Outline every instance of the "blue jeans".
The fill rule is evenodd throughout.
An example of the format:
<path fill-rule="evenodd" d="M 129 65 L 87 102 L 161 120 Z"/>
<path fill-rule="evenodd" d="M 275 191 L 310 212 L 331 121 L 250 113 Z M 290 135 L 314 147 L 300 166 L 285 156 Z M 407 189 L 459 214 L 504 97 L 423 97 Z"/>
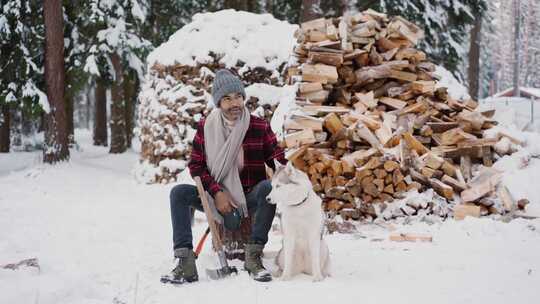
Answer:
<path fill-rule="evenodd" d="M 193 248 L 193 240 L 191 226 L 191 208 L 201 211 L 203 210 L 196 186 L 184 184 L 179 184 L 172 188 L 170 195 L 170 204 L 173 234 L 173 249 L 182 248 Z M 269 180 L 263 180 L 256 185 L 246 196 L 248 211 L 253 218 L 252 231 L 250 238 L 250 242 L 263 245 L 267 243 L 268 239 L 268 233 L 271 227 L 276 210 L 276 206 L 267 202 L 266 198 L 272 188 Z"/>

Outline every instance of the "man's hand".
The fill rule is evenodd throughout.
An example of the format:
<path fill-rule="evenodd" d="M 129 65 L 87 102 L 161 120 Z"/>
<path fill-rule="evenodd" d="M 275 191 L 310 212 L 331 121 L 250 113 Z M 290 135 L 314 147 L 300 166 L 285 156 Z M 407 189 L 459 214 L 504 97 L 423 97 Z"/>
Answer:
<path fill-rule="evenodd" d="M 224 191 L 221 191 L 217 192 L 214 199 L 217 210 L 223 215 L 228 213 L 232 211 L 233 208 L 237 208 L 238 206 L 234 201 L 232 197 L 229 192 L 222 190 Z"/>

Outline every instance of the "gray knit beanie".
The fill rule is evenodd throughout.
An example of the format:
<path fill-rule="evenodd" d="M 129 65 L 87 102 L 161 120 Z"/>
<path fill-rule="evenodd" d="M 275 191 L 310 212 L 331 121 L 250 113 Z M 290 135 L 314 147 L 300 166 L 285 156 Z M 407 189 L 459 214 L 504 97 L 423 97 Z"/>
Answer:
<path fill-rule="evenodd" d="M 219 107 L 221 99 L 225 96 L 231 93 L 241 93 L 245 100 L 246 96 L 243 83 L 241 82 L 239 78 L 232 74 L 229 70 L 221 69 L 216 72 L 214 82 L 213 80 L 212 95 L 215 104 Z"/>

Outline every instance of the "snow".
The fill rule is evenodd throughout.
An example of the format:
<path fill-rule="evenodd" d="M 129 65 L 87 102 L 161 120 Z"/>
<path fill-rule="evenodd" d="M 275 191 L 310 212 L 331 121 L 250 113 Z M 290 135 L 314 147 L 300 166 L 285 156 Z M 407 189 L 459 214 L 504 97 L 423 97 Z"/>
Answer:
<path fill-rule="evenodd" d="M 10 30 L 7 18 L 6 19 L 5 15 L 1 15 L 0 18 L 0 32 L 2 32 L 6 34 L 6 36 L 10 34 Z"/>
<path fill-rule="evenodd" d="M 486 132 L 486 137 L 491 138 L 500 132 L 507 134 L 523 142 L 523 147 L 514 144 L 517 152 L 510 155 L 506 155 L 495 162 L 494 167 L 504 172 L 503 175 L 502 184 L 506 186 L 515 201 L 524 198 L 528 199 L 530 202 L 526 209 L 526 214 L 533 216 L 540 216 L 540 192 L 537 185 L 540 178 L 540 133 L 534 132 L 521 131 L 513 125 L 507 125 L 503 124 L 491 129 Z"/>
<path fill-rule="evenodd" d="M 14 93 L 12 92 L 10 92 L 6 95 L 5 100 L 7 103 L 12 102 L 16 102 L 17 100 L 17 99 Z"/>
<path fill-rule="evenodd" d="M 259 105 L 276 105 L 280 103 L 284 98 L 286 99 L 290 97 L 291 93 L 296 93 L 296 86 L 286 86 L 280 87 L 262 83 L 255 83 L 245 88 L 246 94 L 246 100 L 252 97 L 257 97 L 259 101 Z"/>
<path fill-rule="evenodd" d="M 38 165 L 41 161 L 41 151 L 37 152 L 29 152 L 5 153 L 0 153 L 0 166 L 1 164 L 0 176 L 5 176 L 10 174 L 14 172 L 21 171 L 31 168 Z"/>
<path fill-rule="evenodd" d="M 520 129 L 526 128 L 531 121 L 531 101 L 534 108 L 534 124 L 532 124 L 531 129 L 540 132 L 540 102 L 521 97 L 490 97 L 480 101 L 480 110 L 489 110 L 494 109 L 495 113 L 494 120 L 498 121 L 500 125 L 511 128 L 514 127 Z"/>
<path fill-rule="evenodd" d="M 108 154 L 108 148 L 91 146 L 91 132 L 76 130 L 81 147 L 80 151 L 72 150 L 70 162 L 53 166 L 39 164 L 40 152 L 0 154 L 0 266 L 36 256 L 42 270 L 25 267 L 15 271 L 0 268 L 0 303 L 94 303 L 219 303 L 225 301 L 239 303 L 353 303 L 360 298 L 367 303 L 433 303 L 434 298 L 439 303 L 533 303 L 539 294 L 540 270 L 540 220 L 516 220 L 506 223 L 491 220 L 469 218 L 459 222 L 451 220 L 433 224 L 417 219 L 408 224 L 376 222 L 359 225 L 353 234 L 334 234 L 326 236 L 331 252 L 333 276 L 320 283 L 313 283 L 308 276 L 299 276 L 288 282 L 277 280 L 266 284 L 254 282 L 243 270 L 239 275 L 220 281 L 209 281 L 203 269 L 215 266 L 216 260 L 208 240 L 198 261 L 200 283 L 178 287 L 159 284 L 159 277 L 172 269 L 171 229 L 168 196 L 172 185 L 147 185 L 136 183 L 130 170 L 139 157 L 132 151 L 119 155 Z M 433 243 L 395 243 L 388 240 L 389 234 L 401 232 L 427 233 L 433 236 Z M 280 247 L 281 237 L 277 229 L 272 229 L 269 243 L 266 247 L 264 263 L 273 270 L 272 258 Z M 198 240 L 206 226 L 202 213 L 197 213 L 194 228 L 194 239 Z M 232 264 L 242 270 L 242 263 L 234 260 Z"/>
<path fill-rule="evenodd" d="M 191 23 L 185 26 L 170 37 L 169 41 L 156 48 L 148 57 L 147 61 L 150 67 L 157 62 L 166 65 L 172 65 L 176 63 L 194 66 L 198 63 L 206 63 L 214 61 L 209 52 L 223 56 L 219 61 L 227 67 L 236 66 L 239 61 L 244 62 L 247 68 L 263 67 L 268 70 L 276 70 L 283 62 L 287 62 L 295 42 L 294 33 L 299 26 L 275 19 L 271 14 L 264 14 L 260 15 L 242 11 L 228 10 L 223 10 L 213 13 L 203 13 L 195 14 Z"/>
<path fill-rule="evenodd" d="M 132 69 L 136 71 L 137 74 L 139 79 L 144 79 L 144 65 L 140 58 L 135 55 L 132 53 L 128 53 L 127 56 L 129 65 Z"/>
<path fill-rule="evenodd" d="M 97 35 L 96 35 L 99 41 L 106 41 L 107 44 L 112 47 L 115 48 L 119 46 L 126 31 L 126 25 L 123 19 L 117 19 L 109 28 L 102 30 L 98 31 Z"/>
<path fill-rule="evenodd" d="M 31 79 L 28 79 L 25 84 L 23 88 L 23 93 L 21 94 L 25 97 L 32 97 L 37 95 L 38 99 L 38 105 L 42 108 L 45 113 L 49 113 L 50 111 L 50 104 L 49 104 L 47 95 L 45 93 L 35 86 Z"/>
<path fill-rule="evenodd" d="M 474 18 L 474 16 L 472 12 L 470 11 L 469 7 L 466 6 L 458 0 L 453 0 L 452 3 L 453 1 L 454 13 L 456 15 L 460 15 L 461 13 L 461 11 L 468 15 L 470 18 Z"/>
<path fill-rule="evenodd" d="M 494 164 L 494 168 L 504 170 L 504 173 L 502 182 L 509 190 L 514 200 L 525 198 L 529 200 L 531 204 L 527 205 L 526 214 L 533 216 L 540 216 L 540 193 L 537 184 L 540 179 L 540 159 L 538 159 L 539 155 L 535 158 L 531 158 L 531 155 L 525 152 L 519 152 L 509 156 L 505 156 Z M 540 140 L 536 143 L 539 144 Z"/>
<path fill-rule="evenodd" d="M 524 92 L 528 94 L 536 96 L 539 98 L 540 98 L 540 88 L 526 87 L 520 87 L 520 91 Z M 513 91 L 515 89 L 513 88 L 509 88 L 505 90 L 504 90 L 493 95 L 492 97 L 505 97 L 502 95 L 505 95 Z"/>
<path fill-rule="evenodd" d="M 296 93 L 298 89 L 297 85 L 287 85 L 280 87 L 260 83 L 256 83 L 246 87 L 246 100 L 248 100 L 251 96 L 259 98 L 259 105 L 277 105 L 277 107 L 273 114 L 271 122 L 270 122 L 272 130 L 276 133 L 278 138 L 281 138 L 282 134 L 284 121 L 285 117 L 289 115 L 289 108 L 294 102 L 296 97 Z"/>
<path fill-rule="evenodd" d="M 145 13 L 141 7 L 138 0 L 132 0 L 131 2 L 132 6 L 131 13 L 135 18 L 139 19 L 140 22 L 144 22 L 146 18 L 146 14 Z"/>
<path fill-rule="evenodd" d="M 450 96 L 454 99 L 459 100 L 466 100 L 471 98 L 468 93 L 468 89 L 457 80 L 448 70 L 441 66 L 437 65 L 434 74 L 441 78 L 436 84 L 436 88 L 443 87 L 448 88 L 448 92 Z"/>
<path fill-rule="evenodd" d="M 274 112 L 270 123 L 272 130 L 276 134 L 277 138 L 282 139 L 284 136 L 284 127 L 285 119 L 292 114 L 294 109 L 296 108 L 295 101 L 296 97 L 296 93 L 298 89 L 298 84 L 291 86 L 285 86 L 287 93 L 281 96 L 283 97 Z"/>
<path fill-rule="evenodd" d="M 85 65 L 83 69 L 84 71 L 93 75 L 99 76 L 100 75 L 99 70 L 98 66 L 97 68 L 96 58 L 94 54 L 87 56 Z"/>
<path fill-rule="evenodd" d="M 487 138 L 494 138 L 498 133 L 502 132 L 511 136 L 523 142 L 525 147 L 514 145 L 512 146 L 519 151 L 511 155 L 498 159 L 494 166 L 496 168 L 504 171 L 502 182 L 509 190 L 514 200 L 526 198 L 531 202 L 527 207 L 526 211 L 527 215 L 540 216 L 540 194 L 537 184 L 540 179 L 540 115 L 535 110 L 535 122 L 532 126 L 530 123 L 530 107 L 531 101 L 525 98 L 509 97 L 492 97 L 480 101 L 478 111 L 495 110 L 495 114 L 492 119 L 498 122 L 497 126 L 484 132 Z M 530 131 L 523 131 L 525 129 Z"/>
<path fill-rule="evenodd" d="M 159 166 L 165 168 L 169 168 L 174 171 L 175 170 L 182 170 L 186 168 L 186 162 L 187 161 L 183 160 L 165 159 L 161 161 L 160 160 Z"/>
<path fill-rule="evenodd" d="M 521 88 L 523 91 L 529 94 L 536 96 L 540 98 L 540 88 L 532 88 L 524 87 L 526 88 Z"/>

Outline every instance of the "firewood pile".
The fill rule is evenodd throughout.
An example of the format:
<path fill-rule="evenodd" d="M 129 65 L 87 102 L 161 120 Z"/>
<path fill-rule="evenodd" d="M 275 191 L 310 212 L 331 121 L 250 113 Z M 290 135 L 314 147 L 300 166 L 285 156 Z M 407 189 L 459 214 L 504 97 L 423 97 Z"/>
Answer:
<path fill-rule="evenodd" d="M 168 183 L 176 181 L 177 177 L 186 167 L 191 152 L 192 142 L 199 120 L 207 115 L 211 109 L 211 88 L 215 72 L 223 67 L 216 55 L 213 63 L 201 64 L 194 66 L 177 64 L 171 65 L 154 64 L 150 70 L 148 80 L 143 84 L 138 111 L 139 125 L 138 134 L 141 141 L 141 156 L 139 169 L 136 171 L 139 179 L 149 183 Z M 236 74 L 242 73 L 240 77 L 246 86 L 255 83 L 265 83 L 277 86 L 279 80 L 273 73 L 262 68 L 246 69 L 239 65 L 230 69 Z M 270 120 L 276 107 L 260 103 L 257 97 L 251 96 L 246 102 L 246 106 L 253 114 Z"/>
<path fill-rule="evenodd" d="M 500 138 L 486 138 L 483 131 L 497 124 L 492 119 L 494 111 L 476 112 L 477 102 L 470 100 L 456 100 L 449 96 L 446 88 L 437 86 L 435 66 L 422 51 L 414 47 L 424 34 L 419 27 L 401 17 L 392 17 L 370 10 L 329 20 L 323 18 L 303 23 L 296 35 L 298 45 L 293 49 L 299 65 L 290 66 L 287 72 L 289 83 L 299 83 L 296 104 L 298 111 L 290 115 L 285 123 L 284 145 L 290 150 L 289 158 L 295 166 L 308 174 L 315 191 L 323 198 L 325 211 L 347 218 L 375 217 L 396 201 L 402 202 L 407 191 L 434 191 L 435 202 L 401 204 L 390 217 L 420 214 L 435 214 L 445 217 L 454 214 L 448 210 L 471 215 L 469 209 L 482 214 L 502 214 L 508 211 L 497 195 L 490 201 L 485 197 L 495 192 L 496 183 L 487 176 L 480 194 L 472 181 L 474 165 L 492 166 L 494 149 Z"/>

